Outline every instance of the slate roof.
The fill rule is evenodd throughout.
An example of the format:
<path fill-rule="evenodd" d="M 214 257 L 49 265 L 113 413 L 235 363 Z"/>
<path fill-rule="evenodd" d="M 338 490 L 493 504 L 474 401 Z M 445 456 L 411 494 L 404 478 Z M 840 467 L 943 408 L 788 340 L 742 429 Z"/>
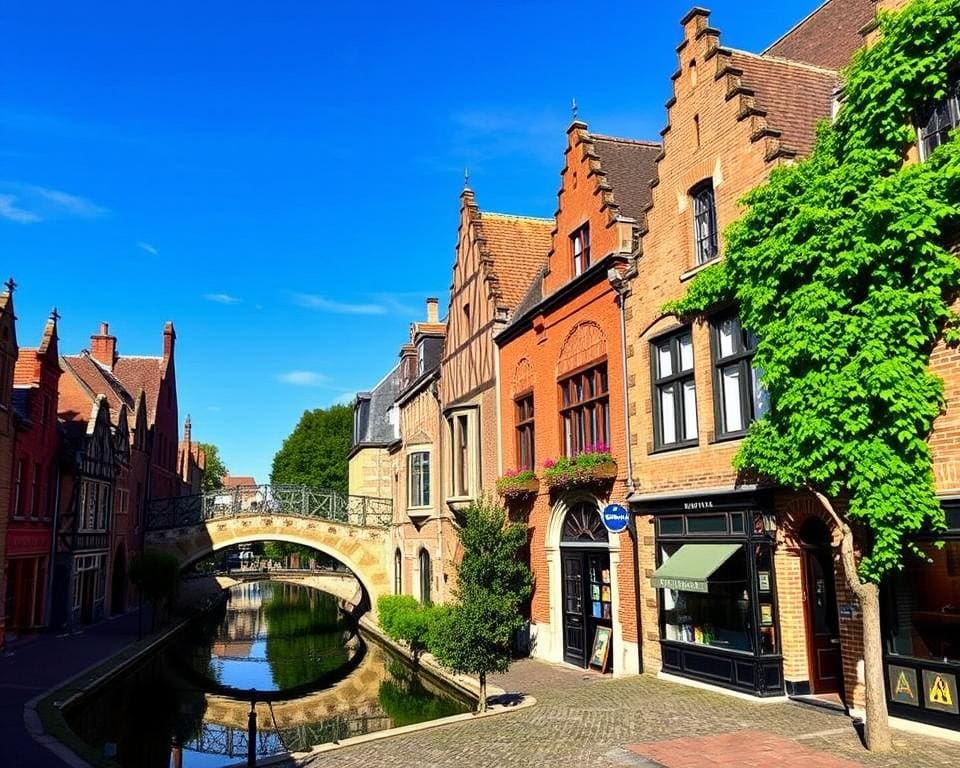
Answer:
<path fill-rule="evenodd" d="M 644 212 L 652 201 L 652 194 L 650 183 L 656 176 L 656 160 L 662 149 L 659 142 L 641 141 L 601 135 L 589 134 L 600 163 L 600 168 L 613 192 L 613 200 L 623 215 L 641 222 Z"/>
<path fill-rule="evenodd" d="M 847 66 L 854 52 L 864 44 L 859 31 L 875 17 L 875 0 L 828 0 L 820 6 L 765 50 L 764 54 L 800 61 L 832 69 L 841 69 Z"/>
<path fill-rule="evenodd" d="M 485 243 L 485 249 L 491 258 L 493 276 L 497 283 L 502 300 L 508 309 L 513 310 L 521 300 L 534 275 L 546 262 L 552 243 L 553 219 L 538 218 L 486 212 L 480 212 L 478 221 L 481 235 Z"/>
<path fill-rule="evenodd" d="M 387 419 L 387 414 L 400 392 L 400 365 L 398 364 L 375 386 L 372 391 L 358 395 L 358 402 L 356 407 L 359 411 L 357 418 L 361 421 L 357 426 L 357 444 L 387 444 L 395 439 L 394 429 Z M 441 348 L 443 341 L 439 339 Z"/>

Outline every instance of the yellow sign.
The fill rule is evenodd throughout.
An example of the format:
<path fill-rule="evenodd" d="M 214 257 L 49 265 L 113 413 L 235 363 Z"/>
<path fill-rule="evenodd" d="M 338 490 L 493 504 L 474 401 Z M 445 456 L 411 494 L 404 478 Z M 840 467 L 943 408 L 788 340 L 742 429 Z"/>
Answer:
<path fill-rule="evenodd" d="M 953 702 L 950 688 L 946 683 L 941 675 L 936 675 L 929 693 L 929 701 L 934 704 L 938 704 L 947 707 L 953 707 Z"/>
<path fill-rule="evenodd" d="M 898 677 L 894 695 L 905 695 L 913 699 L 915 695 L 910 685 L 905 672 L 901 670 Z"/>

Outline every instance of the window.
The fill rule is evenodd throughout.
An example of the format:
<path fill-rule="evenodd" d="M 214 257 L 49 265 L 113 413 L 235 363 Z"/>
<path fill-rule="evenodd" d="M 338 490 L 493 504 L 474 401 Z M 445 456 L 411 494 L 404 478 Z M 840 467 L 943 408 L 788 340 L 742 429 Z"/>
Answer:
<path fill-rule="evenodd" d="M 717 435 L 724 436 L 743 434 L 752 420 L 760 417 L 768 409 L 768 399 L 759 382 L 759 372 L 751 365 L 756 345 L 756 338 L 743 330 L 736 315 L 729 315 L 712 323 L 712 347 L 714 362 L 714 395 Z"/>
<path fill-rule="evenodd" d="M 563 429 L 563 449 L 566 456 L 573 457 L 587 450 L 596 449 L 597 445 L 607 446 L 609 442 L 610 428 L 610 420 L 608 388 L 607 365 L 605 362 L 574 374 L 564 379 L 560 383 L 562 409 L 561 414 Z"/>
<path fill-rule="evenodd" d="M 394 561 L 394 594 L 398 595 L 402 594 L 402 556 L 401 551 L 398 547 L 395 552 Z"/>
<path fill-rule="evenodd" d="M 420 581 L 420 595 L 422 604 L 431 604 L 431 583 L 432 579 L 430 555 L 426 549 L 421 549 L 419 555 Z"/>
<path fill-rule="evenodd" d="M 516 415 L 517 449 L 518 469 L 527 470 L 532 470 L 535 464 L 534 443 L 534 404 L 533 393 L 515 399 Z"/>
<path fill-rule="evenodd" d="M 408 460 L 408 487 L 409 491 L 408 502 L 410 507 L 425 507 L 430 505 L 430 454 L 426 450 L 409 454 Z"/>
<path fill-rule="evenodd" d="M 31 496 L 31 516 L 36 519 L 40 519 L 40 500 L 41 472 L 41 465 L 35 461 L 33 469 L 33 482 Z"/>
<path fill-rule="evenodd" d="M 15 517 L 23 517 L 23 511 L 24 501 L 23 494 L 23 484 L 25 469 L 25 461 L 21 458 L 17 464 L 16 474 L 14 480 L 14 495 L 13 512 Z"/>
<path fill-rule="evenodd" d="M 48 395 L 44 395 L 42 403 L 41 415 L 40 424 L 45 426 L 49 421 L 51 405 L 51 399 Z"/>
<path fill-rule="evenodd" d="M 589 225 L 585 224 L 573 233 L 571 237 L 571 247 L 573 266 L 573 272 L 574 276 L 578 276 L 584 272 L 591 265 L 590 252 L 590 246 Z"/>
<path fill-rule="evenodd" d="M 714 191 L 712 181 L 708 180 L 693 189 L 690 194 L 693 199 L 696 262 L 699 266 L 715 258 L 718 254 L 718 247 L 717 226 Z"/>
<path fill-rule="evenodd" d="M 692 336 L 688 329 L 669 337 L 654 342 L 651 349 L 653 380 L 654 448 L 660 448 L 696 444 L 698 437 L 697 415 Z"/>
<path fill-rule="evenodd" d="M 921 159 L 924 159 L 939 146 L 949 139 L 950 132 L 960 124 L 960 81 L 953 81 L 948 87 L 947 95 L 942 99 L 928 106 L 920 116 L 919 141 Z"/>
<path fill-rule="evenodd" d="M 478 443 L 475 433 L 477 416 L 475 410 L 456 413 L 447 418 L 450 452 L 450 495 L 456 498 L 472 498 L 475 488 L 475 478 L 480 473 L 477 467 L 478 461 L 475 453 Z"/>

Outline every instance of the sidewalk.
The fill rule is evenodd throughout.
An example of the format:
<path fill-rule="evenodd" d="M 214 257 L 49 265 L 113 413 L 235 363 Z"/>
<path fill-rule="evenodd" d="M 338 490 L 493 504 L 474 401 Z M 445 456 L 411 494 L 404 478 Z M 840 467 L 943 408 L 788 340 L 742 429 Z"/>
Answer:
<path fill-rule="evenodd" d="M 63 636 L 47 633 L 27 638 L 17 643 L 0 658 L 0 764 L 18 768 L 42 768 L 65 765 L 51 751 L 37 743 L 26 730 L 23 714 L 24 705 L 33 698 L 56 686 L 91 666 L 103 661 L 138 639 L 138 612 L 134 610 L 83 629 L 80 633 Z M 149 635 L 150 611 L 144 608 L 144 632 Z"/>

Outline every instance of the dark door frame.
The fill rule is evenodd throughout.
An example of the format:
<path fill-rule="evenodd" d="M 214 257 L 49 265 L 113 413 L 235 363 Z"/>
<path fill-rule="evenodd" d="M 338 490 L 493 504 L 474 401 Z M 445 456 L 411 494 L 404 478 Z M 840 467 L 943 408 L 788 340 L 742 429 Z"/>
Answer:
<path fill-rule="evenodd" d="M 607 570 L 611 571 L 609 546 L 585 546 L 567 545 L 561 547 L 561 589 L 563 658 L 565 662 L 584 668 L 588 668 L 595 630 L 598 625 L 612 627 L 612 609 L 610 618 L 597 618 L 592 615 L 592 597 L 589 591 L 591 586 L 590 569 L 590 558 L 597 557 L 603 558 Z M 580 572 L 580 610 L 577 623 L 582 632 L 582 657 L 570 652 L 567 640 L 568 620 L 572 615 L 567 609 L 567 576 L 566 561 L 569 559 L 578 561 Z M 609 587 L 612 593 L 612 572 Z M 608 665 L 608 672 L 612 666 L 612 660 Z M 613 658 L 612 648 L 609 658 Z"/>
<path fill-rule="evenodd" d="M 829 539 L 818 542 L 804 541 L 801 527 L 801 577 L 804 621 L 806 634 L 806 646 L 810 687 L 813 694 L 827 694 L 836 693 L 844 698 L 844 675 L 842 651 L 840 644 L 839 621 L 835 566 L 832 545 Z M 816 596 L 811 571 L 815 561 L 820 566 L 826 586 L 828 603 L 826 610 L 832 614 L 835 636 L 818 635 L 813 613 Z M 836 676 L 833 680 L 821 676 L 820 658 L 822 651 L 836 652 Z M 822 642 L 822 637 L 827 637 L 827 644 Z"/>

